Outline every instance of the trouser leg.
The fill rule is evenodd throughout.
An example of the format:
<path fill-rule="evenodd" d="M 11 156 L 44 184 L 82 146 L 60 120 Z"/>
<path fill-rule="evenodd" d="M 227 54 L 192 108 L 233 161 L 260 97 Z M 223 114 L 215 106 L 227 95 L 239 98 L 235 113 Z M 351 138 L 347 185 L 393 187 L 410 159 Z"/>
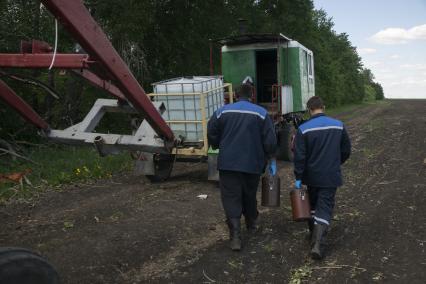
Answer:
<path fill-rule="evenodd" d="M 315 208 L 314 219 L 316 223 L 320 223 L 328 226 L 329 225 L 332 218 L 333 211 L 335 203 L 335 200 L 336 188 L 317 188 L 317 201 L 315 205 Z"/>
<path fill-rule="evenodd" d="M 308 191 L 310 204 L 311 211 L 311 215 L 314 215 L 315 211 L 316 204 L 318 199 L 318 188 L 310 186 L 307 187 Z"/>
<path fill-rule="evenodd" d="M 334 206 L 335 202 L 335 198 L 336 188 L 317 188 L 317 195 L 318 195 L 316 204 L 315 209 L 314 219 L 315 223 L 311 241 L 311 254 L 312 258 L 317 259 L 322 259 L 324 256 L 324 249 L 325 237 L 327 233 L 327 230 L 331 220 Z"/>
<path fill-rule="evenodd" d="M 308 238 L 311 239 L 312 233 L 314 226 L 314 221 L 313 217 L 315 213 L 315 209 L 318 197 L 318 191 L 316 187 L 308 186 L 307 188 L 308 192 L 310 205 L 311 213 L 312 218 L 308 220 L 308 225 L 309 233 Z"/>
<path fill-rule="evenodd" d="M 243 174 L 244 178 L 243 183 L 242 203 L 243 209 L 242 211 L 246 219 L 253 220 L 257 218 L 258 214 L 257 205 L 257 201 L 256 196 L 260 178 L 260 175 L 252 174 Z"/>
<path fill-rule="evenodd" d="M 227 219 L 237 218 L 241 218 L 242 210 L 242 205 L 243 187 L 239 175 L 241 174 L 237 172 L 225 171 L 220 171 L 219 176 L 220 180 L 219 180 L 221 192 L 221 197 L 222 203 Z"/>
<path fill-rule="evenodd" d="M 242 180 L 243 184 L 243 214 L 245 217 L 245 222 L 248 233 L 253 233 L 257 231 L 257 219 L 258 215 L 256 194 L 260 178 L 260 175 L 244 174 L 244 179 Z"/>
<path fill-rule="evenodd" d="M 228 171 L 220 171 L 219 174 L 220 181 L 221 197 L 223 206 L 227 220 L 228 225 L 230 234 L 230 248 L 235 251 L 241 250 L 241 235 L 240 220 L 242 212 L 242 202 L 243 188 L 241 180 L 241 173 Z"/>

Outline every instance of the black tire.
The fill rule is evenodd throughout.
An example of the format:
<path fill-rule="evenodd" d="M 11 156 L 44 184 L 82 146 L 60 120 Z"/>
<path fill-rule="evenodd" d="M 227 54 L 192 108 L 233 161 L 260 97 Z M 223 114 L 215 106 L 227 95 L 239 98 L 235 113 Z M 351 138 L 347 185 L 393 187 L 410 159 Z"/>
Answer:
<path fill-rule="evenodd" d="M 170 176 L 173 168 L 174 162 L 174 156 L 172 155 L 158 155 L 156 158 L 154 155 L 154 168 L 155 174 L 153 175 L 147 175 L 147 177 L 150 181 L 154 183 L 166 181 Z"/>
<path fill-rule="evenodd" d="M 19 248 L 9 248 L 0 248 L 0 284 L 13 284 L 17 283 L 22 284 L 56 284 L 60 283 L 58 274 L 52 265 L 40 256 L 28 250 Z"/>
<path fill-rule="evenodd" d="M 276 154 L 276 158 L 279 160 L 287 161 L 292 162 L 294 159 L 293 146 L 293 142 L 296 131 L 292 124 L 288 123 L 286 123 L 283 128 L 280 129 L 277 133 L 277 143 L 278 145 Z"/>

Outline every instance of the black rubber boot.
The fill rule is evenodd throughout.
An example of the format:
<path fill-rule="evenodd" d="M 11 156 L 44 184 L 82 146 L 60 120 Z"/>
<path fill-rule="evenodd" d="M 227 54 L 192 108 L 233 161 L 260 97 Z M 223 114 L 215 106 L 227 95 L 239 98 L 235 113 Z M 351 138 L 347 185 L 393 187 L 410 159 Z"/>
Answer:
<path fill-rule="evenodd" d="M 228 225 L 229 233 L 229 239 L 233 238 L 232 237 L 232 223 L 231 225 L 230 219 L 227 218 L 226 221 L 227 227 Z"/>
<path fill-rule="evenodd" d="M 311 244 L 311 250 L 310 254 L 313 259 L 322 259 L 324 256 L 324 248 L 325 238 L 327 231 L 328 226 L 323 224 L 314 224 L 314 227 L 312 235 Z"/>
<path fill-rule="evenodd" d="M 257 222 L 259 214 L 258 211 L 255 218 L 245 217 L 245 221 L 246 227 L 248 233 L 252 234 L 257 232 L 259 228 Z"/>
<path fill-rule="evenodd" d="M 256 232 L 258 228 L 257 224 L 256 219 L 246 218 L 245 220 L 247 232 L 251 234 L 255 233 Z"/>
<path fill-rule="evenodd" d="M 234 218 L 232 218 L 227 221 L 230 231 L 230 248 L 234 251 L 240 251 L 241 249 L 241 224 L 240 219 Z"/>

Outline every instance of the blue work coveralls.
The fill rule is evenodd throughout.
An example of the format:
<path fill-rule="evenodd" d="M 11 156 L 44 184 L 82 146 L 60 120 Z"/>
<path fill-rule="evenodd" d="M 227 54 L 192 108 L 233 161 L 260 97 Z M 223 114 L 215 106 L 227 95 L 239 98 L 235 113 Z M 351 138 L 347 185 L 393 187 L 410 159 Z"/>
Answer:
<path fill-rule="evenodd" d="M 209 145 L 215 149 L 219 148 L 218 165 L 222 202 L 227 218 L 240 218 L 242 214 L 247 218 L 254 219 L 257 217 L 257 206 L 256 193 L 260 178 L 260 175 L 264 172 L 268 159 L 275 154 L 277 141 L 273 122 L 265 109 L 257 105 L 251 103 L 244 98 L 235 103 L 226 105 L 216 111 L 208 122 L 208 137 Z"/>
<path fill-rule="evenodd" d="M 302 180 L 302 183 L 308 186 L 312 213 L 315 222 L 329 225 L 331 220 L 335 201 L 336 188 L 342 185 L 341 165 L 349 158 L 351 150 L 351 145 L 349 137 L 344 125 L 341 121 L 329 117 L 322 113 L 313 116 L 307 121 L 299 126 L 295 139 L 294 166 L 294 173 L 297 180 Z"/>

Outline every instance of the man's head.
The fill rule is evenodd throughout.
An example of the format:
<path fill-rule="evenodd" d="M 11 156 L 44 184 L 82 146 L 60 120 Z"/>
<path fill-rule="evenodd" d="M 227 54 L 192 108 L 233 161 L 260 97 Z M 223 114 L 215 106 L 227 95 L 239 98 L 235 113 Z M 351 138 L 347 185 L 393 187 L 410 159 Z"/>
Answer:
<path fill-rule="evenodd" d="M 249 99 L 252 97 L 252 85 L 248 83 L 245 83 L 241 85 L 239 92 L 239 96 L 240 98 Z"/>
<path fill-rule="evenodd" d="M 307 109 L 308 109 L 311 116 L 319 113 L 323 113 L 325 109 L 324 103 L 323 103 L 322 99 L 318 96 L 314 96 L 310 98 L 307 103 Z"/>

